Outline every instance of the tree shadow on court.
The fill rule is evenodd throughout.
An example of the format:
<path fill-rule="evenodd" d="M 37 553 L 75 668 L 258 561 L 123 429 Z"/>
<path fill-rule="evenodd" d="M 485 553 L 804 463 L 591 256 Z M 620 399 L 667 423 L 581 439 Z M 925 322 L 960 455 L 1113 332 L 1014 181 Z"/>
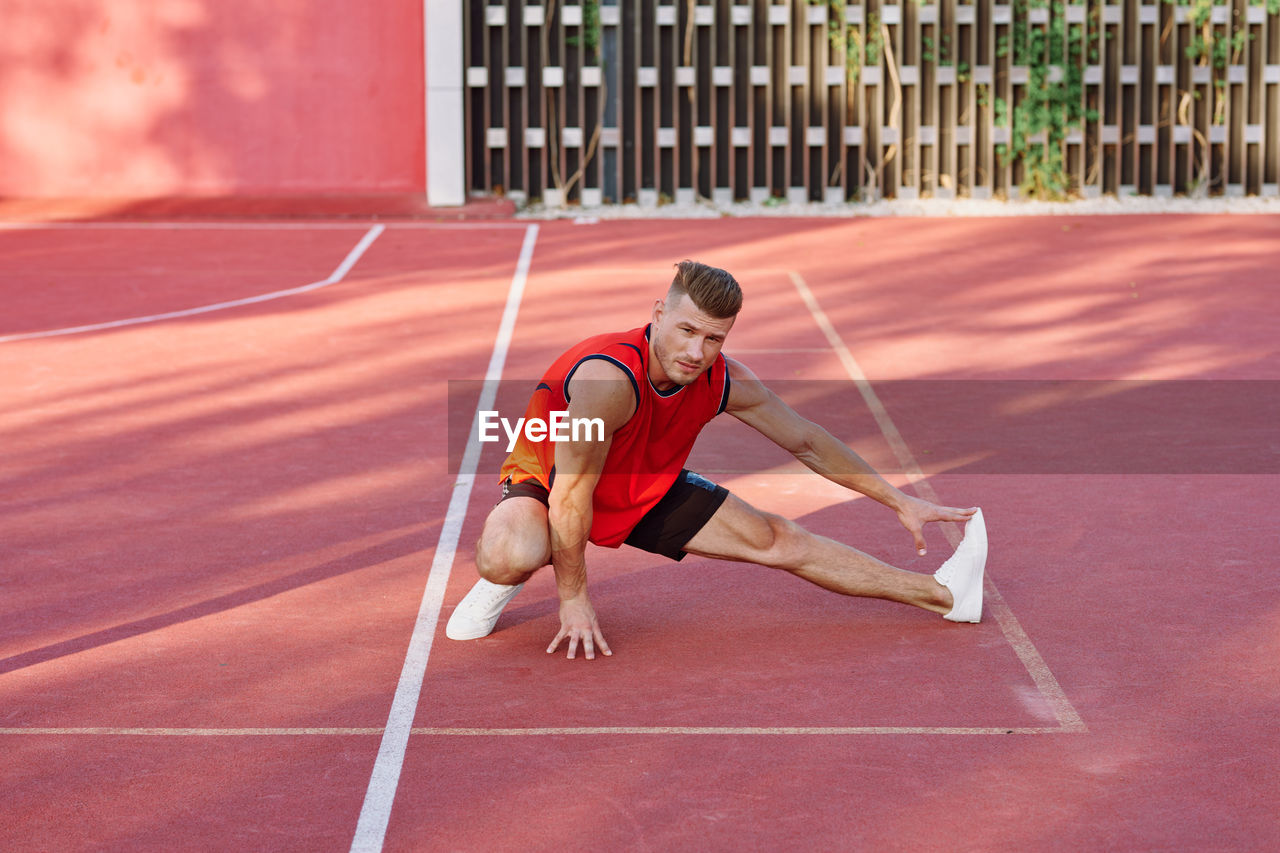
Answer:
<path fill-rule="evenodd" d="M 237 588 L 225 594 L 162 613 L 111 626 L 105 629 L 0 659 L 0 675 L 174 626 L 181 623 L 204 618 L 268 599 L 306 585 L 317 583 L 416 553 L 421 553 L 429 544 L 430 530 L 422 530 L 358 551 L 337 559 L 320 562 L 301 571 L 280 575 L 257 585 Z"/>

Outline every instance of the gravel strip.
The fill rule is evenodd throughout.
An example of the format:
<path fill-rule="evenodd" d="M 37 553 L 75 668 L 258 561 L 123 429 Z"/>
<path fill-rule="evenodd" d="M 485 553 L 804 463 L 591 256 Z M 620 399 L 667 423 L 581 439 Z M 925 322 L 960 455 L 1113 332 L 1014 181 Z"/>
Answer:
<path fill-rule="evenodd" d="M 863 217 L 990 217 L 1164 214 L 1263 214 L 1280 215 L 1280 197 L 1213 198 L 1203 199 L 1105 196 L 1100 198 L 1061 202 L 927 199 L 917 200 L 886 200 L 869 203 L 825 204 L 821 203 L 793 204 L 788 202 L 716 204 L 710 201 L 650 206 L 631 204 L 622 205 L 547 207 L 541 204 L 530 204 L 516 212 L 516 218 L 540 220 L 571 219 L 583 221 L 630 219 L 703 219 L 733 217 L 814 217 L 818 218 Z"/>

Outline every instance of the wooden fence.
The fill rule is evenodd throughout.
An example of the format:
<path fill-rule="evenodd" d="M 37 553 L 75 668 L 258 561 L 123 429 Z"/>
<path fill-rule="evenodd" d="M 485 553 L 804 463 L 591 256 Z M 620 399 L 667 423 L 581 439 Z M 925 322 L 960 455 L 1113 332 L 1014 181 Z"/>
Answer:
<path fill-rule="evenodd" d="M 465 24 L 467 178 L 469 189 L 555 203 L 641 203 L 786 199 L 833 202 L 895 198 L 1090 197 L 1102 194 L 1277 195 L 1280 181 L 1280 0 L 1196 0 L 1192 3 L 1020 0 L 1015 3 L 810 0 L 579 0 L 571 5 L 551 0 L 469 1 Z"/>

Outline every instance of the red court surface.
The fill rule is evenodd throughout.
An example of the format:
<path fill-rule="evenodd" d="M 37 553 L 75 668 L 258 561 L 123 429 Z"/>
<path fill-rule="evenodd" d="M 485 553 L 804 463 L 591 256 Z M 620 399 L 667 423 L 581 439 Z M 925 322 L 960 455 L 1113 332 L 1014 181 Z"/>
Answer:
<path fill-rule="evenodd" d="M 1093 218 L 420 223 L 252 222 L 0 226 L 0 584 L 0 850 L 789 850 L 1276 849 L 1279 845 L 1280 600 L 1270 508 L 1280 503 L 1273 419 L 1280 368 L 1280 218 L 1169 216 Z M 493 501 L 502 448 L 487 444 L 474 471 L 448 453 L 449 423 L 469 420 L 476 396 L 449 392 L 496 370 L 518 390 L 585 334 L 641 326 L 683 257 L 727 267 L 742 281 L 747 301 L 725 348 L 909 491 L 955 506 L 982 505 L 991 542 L 984 622 L 962 626 L 895 604 L 836 596 L 769 569 L 690 558 L 678 563 L 630 549 L 589 551 L 591 594 L 614 655 L 589 662 L 544 654 L 559 625 L 550 570 L 528 583 L 488 638 L 460 644 L 443 638 L 444 621 L 474 580 L 473 545 Z M 826 482 L 737 422 L 723 417 L 707 430 L 690 463 L 749 501 L 905 568 L 931 572 L 949 553 L 960 531 L 933 527 L 923 558 L 888 510 Z"/>

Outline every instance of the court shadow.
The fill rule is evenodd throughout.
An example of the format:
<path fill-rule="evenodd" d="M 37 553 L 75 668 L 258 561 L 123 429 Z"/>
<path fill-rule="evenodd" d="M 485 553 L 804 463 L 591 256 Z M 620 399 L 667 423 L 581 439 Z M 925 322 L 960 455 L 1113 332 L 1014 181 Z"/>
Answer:
<path fill-rule="evenodd" d="M 428 531 L 416 531 L 336 559 L 322 562 L 303 570 L 282 575 L 260 584 L 238 588 L 228 593 L 148 617 L 114 625 L 109 628 L 26 651 L 0 660 L 0 675 L 124 640 L 261 601 L 306 586 L 351 573 L 414 553 L 419 553 L 430 546 Z"/>

